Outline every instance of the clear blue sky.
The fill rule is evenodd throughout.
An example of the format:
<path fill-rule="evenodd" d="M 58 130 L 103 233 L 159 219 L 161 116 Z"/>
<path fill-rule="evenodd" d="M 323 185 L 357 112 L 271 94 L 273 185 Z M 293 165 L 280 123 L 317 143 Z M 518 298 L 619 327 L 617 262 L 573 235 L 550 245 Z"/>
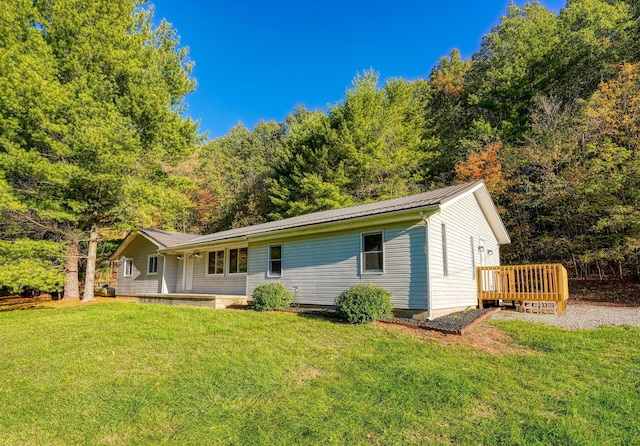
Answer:
<path fill-rule="evenodd" d="M 381 80 L 396 77 L 414 79 L 426 77 L 439 58 L 457 47 L 465 58 L 470 57 L 479 47 L 482 36 L 492 28 L 506 12 L 510 0 L 454 1 L 403 0 L 325 0 L 321 2 L 300 0 L 215 0 L 209 1 L 187 0 L 150 0 L 155 6 L 155 19 L 166 18 L 181 35 L 181 45 L 190 47 L 190 58 L 196 63 L 193 74 L 197 81 L 196 91 L 187 97 L 188 115 L 200 120 L 200 129 L 212 138 L 225 135 L 232 127 L 241 122 L 250 129 L 261 120 L 282 121 L 299 103 L 311 110 L 321 109 L 342 99 L 356 73 L 372 68 L 381 74 Z M 565 5 L 565 0 L 541 0 L 542 5 L 557 12 Z"/>

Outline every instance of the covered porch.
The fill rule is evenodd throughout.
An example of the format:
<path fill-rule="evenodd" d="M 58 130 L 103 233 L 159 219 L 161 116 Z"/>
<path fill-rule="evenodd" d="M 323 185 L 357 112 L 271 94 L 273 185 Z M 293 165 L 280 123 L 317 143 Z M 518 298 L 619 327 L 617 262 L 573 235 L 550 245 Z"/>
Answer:
<path fill-rule="evenodd" d="M 490 301 L 511 301 L 518 302 L 524 306 L 528 305 L 532 308 L 553 308 L 559 315 L 564 312 L 569 296 L 567 270 L 560 264 L 540 264 L 536 265 L 487 266 L 477 267 L 477 290 L 479 307 L 483 309 L 483 302 Z"/>

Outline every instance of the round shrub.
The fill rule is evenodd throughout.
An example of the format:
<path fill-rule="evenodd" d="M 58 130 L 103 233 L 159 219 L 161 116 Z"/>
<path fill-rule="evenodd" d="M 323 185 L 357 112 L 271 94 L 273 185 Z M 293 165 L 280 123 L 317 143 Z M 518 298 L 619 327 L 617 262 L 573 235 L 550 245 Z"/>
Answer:
<path fill-rule="evenodd" d="M 252 296 L 253 299 L 252 308 L 257 311 L 264 311 L 279 310 L 287 308 L 290 306 L 293 297 L 283 284 L 277 283 L 271 283 L 260 285 L 254 289 Z"/>
<path fill-rule="evenodd" d="M 340 317 L 349 323 L 356 324 L 364 324 L 387 316 L 391 314 L 392 306 L 390 302 L 391 293 L 382 288 L 374 286 L 370 285 L 357 285 L 350 288 L 339 295 L 336 300 L 335 306 Z"/>

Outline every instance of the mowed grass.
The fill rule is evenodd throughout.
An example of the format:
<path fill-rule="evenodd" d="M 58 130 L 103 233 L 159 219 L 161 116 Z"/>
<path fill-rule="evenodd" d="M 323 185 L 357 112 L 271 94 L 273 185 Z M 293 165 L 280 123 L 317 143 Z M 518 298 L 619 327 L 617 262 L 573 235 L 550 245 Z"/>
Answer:
<path fill-rule="evenodd" d="M 258 313 L 247 311 L 220 311 L 116 302 L 82 307 L 0 313 L 0 444 L 56 445 L 219 444 L 273 445 L 312 444 L 640 444 L 640 329 L 628 327 L 569 332 L 540 325 L 513 322 L 496 325 L 512 335 L 514 346 L 507 354 L 497 355 L 462 345 L 447 345 L 386 325 L 353 326 L 287 313 Z"/>

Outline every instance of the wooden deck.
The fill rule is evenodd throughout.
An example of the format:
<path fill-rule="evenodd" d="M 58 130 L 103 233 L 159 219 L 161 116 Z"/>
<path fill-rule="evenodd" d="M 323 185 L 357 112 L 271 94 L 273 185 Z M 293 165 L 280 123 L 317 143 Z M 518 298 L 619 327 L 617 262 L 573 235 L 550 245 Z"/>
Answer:
<path fill-rule="evenodd" d="M 216 309 L 220 309 L 238 307 L 243 307 L 247 305 L 247 297 L 243 295 L 225 295 L 203 294 L 183 294 L 173 293 L 169 294 L 153 293 L 135 295 L 136 303 L 151 303 L 173 305 L 182 305 L 202 307 Z"/>
<path fill-rule="evenodd" d="M 514 301 L 556 302 L 558 314 L 562 314 L 566 308 L 566 303 L 569 297 L 567 271 L 561 264 L 542 264 L 540 265 L 521 265 L 507 266 L 477 267 L 478 307 L 483 308 L 483 301 L 509 300 Z"/>

